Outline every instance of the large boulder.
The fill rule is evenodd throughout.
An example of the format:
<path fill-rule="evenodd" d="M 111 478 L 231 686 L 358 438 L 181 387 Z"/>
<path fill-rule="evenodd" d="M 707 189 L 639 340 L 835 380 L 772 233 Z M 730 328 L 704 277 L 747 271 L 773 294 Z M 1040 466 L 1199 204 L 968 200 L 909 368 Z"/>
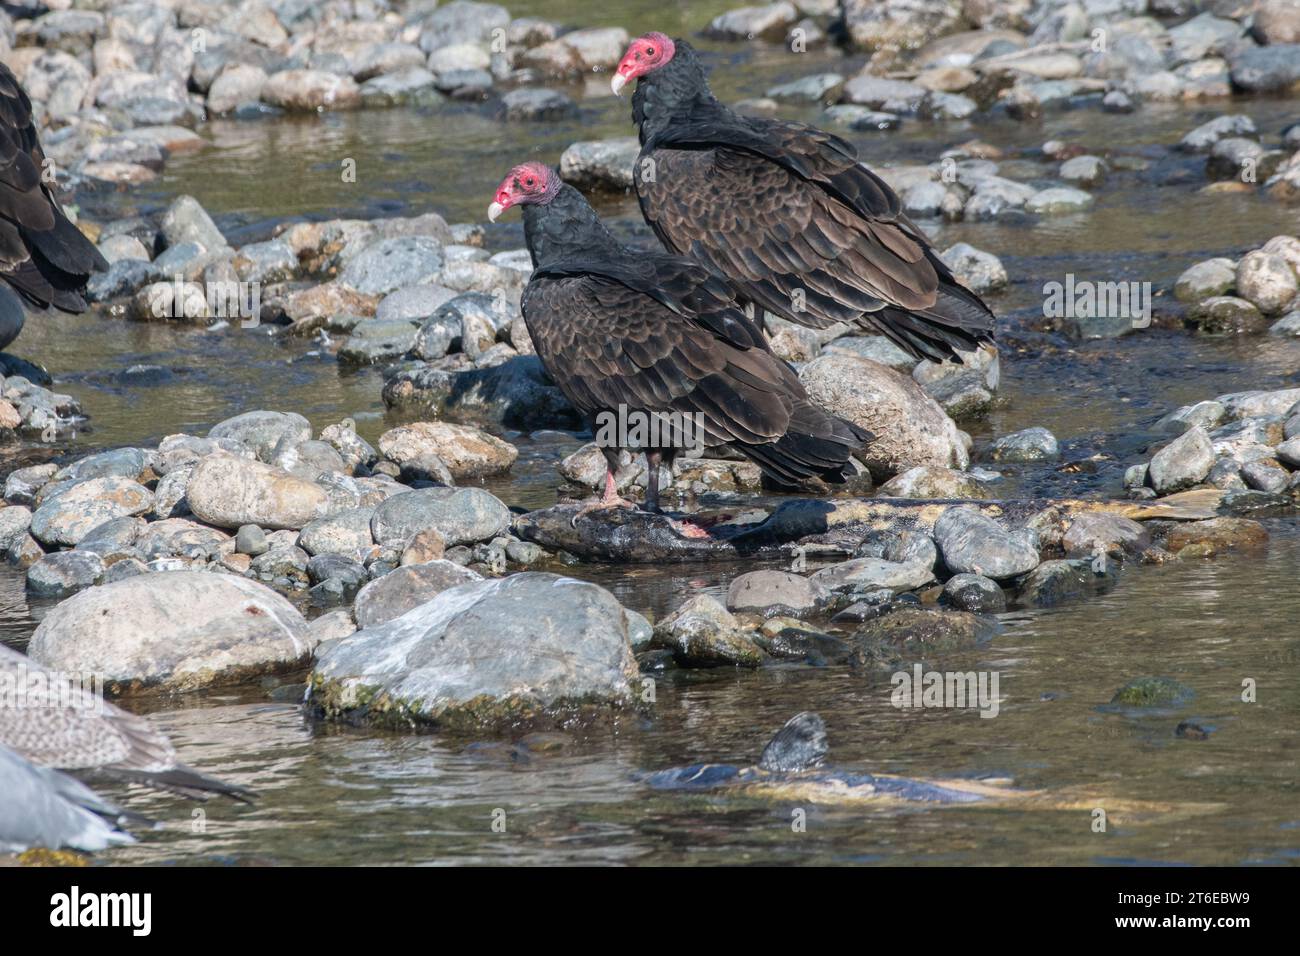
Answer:
<path fill-rule="evenodd" d="M 169 571 L 139 575 L 85 590 L 51 609 L 33 634 L 28 652 L 37 663 L 57 671 L 101 674 L 111 693 L 127 693 L 149 689 L 180 690 L 242 682 L 262 674 L 304 665 L 310 650 L 304 618 L 288 601 L 262 584 L 238 576 L 196 571 Z"/>
<path fill-rule="evenodd" d="M 247 524 L 276 529 L 300 529 L 326 512 L 331 501 L 324 488 L 270 465 L 255 461 L 219 454 L 205 457 L 195 467 L 186 485 L 185 495 L 192 513 L 204 522 L 218 527 L 236 529 Z"/>
<path fill-rule="evenodd" d="M 827 409 L 871 431 L 876 438 L 859 456 L 876 481 L 883 481 L 918 464 L 963 470 L 969 465 L 969 456 L 957 426 L 938 403 L 910 377 L 872 360 L 841 354 L 827 354 L 809 363 L 800 371 L 800 377 L 810 396 Z"/>
<path fill-rule="evenodd" d="M 311 677 L 309 702 L 321 716 L 401 726 L 428 725 L 501 727 L 526 722 L 556 722 L 577 715 L 591 716 L 634 703 L 639 676 L 630 641 L 640 622 L 607 591 L 596 585 L 550 574 L 523 573 L 504 578 L 458 585 L 388 623 L 362 629 L 325 647 Z"/>

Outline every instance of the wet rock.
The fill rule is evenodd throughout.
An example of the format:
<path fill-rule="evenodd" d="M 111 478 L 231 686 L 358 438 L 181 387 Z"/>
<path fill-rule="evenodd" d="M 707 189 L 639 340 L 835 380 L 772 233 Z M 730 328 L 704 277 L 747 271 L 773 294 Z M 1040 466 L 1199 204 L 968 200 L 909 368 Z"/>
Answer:
<path fill-rule="evenodd" d="M 397 619 L 358 631 L 322 648 L 311 680 L 309 705 L 323 715 L 400 726 L 413 724 L 506 725 L 521 721 L 554 720 L 576 711 L 584 713 L 632 704 L 639 675 L 629 640 L 635 624 L 627 611 L 602 587 L 553 575 L 526 572 L 498 580 L 474 582 L 454 587 Z"/>
<path fill-rule="evenodd" d="M 394 619 L 432 600 L 444 591 L 462 584 L 482 580 L 482 576 L 476 572 L 447 560 L 437 559 L 424 563 L 405 565 L 366 584 L 357 596 L 354 612 L 358 627 L 372 627 Z"/>
<path fill-rule="evenodd" d="M 1220 395 L 1216 400 L 1224 406 L 1228 420 L 1235 421 L 1250 418 L 1273 416 L 1285 416 L 1291 413 L 1292 408 L 1300 402 L 1300 388 L 1273 390 L 1256 390 Z"/>
<path fill-rule="evenodd" d="M 816 572 L 812 577 L 812 582 L 829 591 L 859 594 L 885 589 L 900 592 L 915 590 L 934 580 L 933 563 L 924 561 L 902 562 L 873 557 L 856 557 Z"/>
<path fill-rule="evenodd" d="M 1107 171 L 1106 165 L 1102 159 L 1096 156 L 1085 155 L 1072 158 L 1062 163 L 1059 172 L 1062 179 L 1068 182 L 1077 182 L 1087 186 L 1094 186 L 1100 183 L 1105 179 Z"/>
<path fill-rule="evenodd" d="M 969 463 L 969 456 L 956 426 L 940 406 L 909 377 L 872 361 L 841 355 L 825 355 L 808 363 L 800 372 L 800 378 L 811 397 L 831 411 L 871 431 L 877 439 L 863 451 L 861 459 L 876 480 L 883 481 L 913 466 L 928 465 L 965 469 Z"/>
<path fill-rule="evenodd" d="M 1087 558 L 1081 559 L 1053 560 L 1045 561 L 1026 576 L 1017 595 L 1017 601 L 1022 605 L 1036 607 L 1054 607 L 1067 602 L 1076 601 L 1108 589 L 1114 585 L 1116 576 L 1113 566 L 1109 564 L 1099 564 Z"/>
<path fill-rule="evenodd" d="M 275 73 L 268 77 L 261 91 L 261 98 L 268 103 L 286 110 L 310 112 L 353 109 L 361 104 L 360 87 L 351 77 L 319 70 L 291 69 Z"/>
<path fill-rule="evenodd" d="M 74 546 L 90 531 L 104 522 L 120 516 L 145 514 L 153 505 L 153 496 L 148 490 L 133 480 L 117 476 L 107 476 L 79 482 L 46 500 L 31 516 L 31 534 L 47 546 Z"/>
<path fill-rule="evenodd" d="M 1194 691 L 1186 685 L 1172 679 L 1159 677 L 1140 677 L 1130 681 L 1118 690 L 1110 701 L 1111 705 L 1138 708 L 1160 708 L 1181 706 L 1194 696 Z"/>
<path fill-rule="evenodd" d="M 1273 494 L 1281 494 L 1288 488 L 1291 478 L 1290 473 L 1275 462 L 1264 460 L 1255 460 L 1242 465 L 1240 472 L 1243 481 L 1249 488 Z"/>
<path fill-rule="evenodd" d="M 1090 194 L 1070 187 L 1052 187 L 1038 192 L 1025 203 L 1026 210 L 1031 213 L 1043 215 L 1053 215 L 1079 211 L 1091 206 L 1094 200 Z"/>
<path fill-rule="evenodd" d="M 87 551 L 63 551 L 46 555 L 28 568 L 26 579 L 26 589 L 33 597 L 50 598 L 65 598 L 98 583 L 102 579 L 105 569 L 104 560 L 96 553 Z"/>
<path fill-rule="evenodd" d="M 1000 259 L 992 254 L 975 248 L 966 243 L 957 243 L 941 253 L 940 257 L 962 284 L 972 291 L 980 295 L 1005 287 L 1008 283 L 1008 275 Z"/>
<path fill-rule="evenodd" d="M 300 414 L 259 410 L 244 413 L 222 421 L 209 430 L 207 437 L 218 441 L 233 440 L 249 447 L 260 460 L 268 462 L 272 459 L 276 447 L 283 441 L 296 444 L 310 440 L 312 436 L 310 423 Z"/>
<path fill-rule="evenodd" d="M 1283 256 L 1261 251 L 1253 251 L 1244 256 L 1237 266 L 1235 280 L 1238 294 L 1250 302 L 1266 315 L 1276 315 L 1295 299 L 1300 287 L 1295 272 Z"/>
<path fill-rule="evenodd" d="M 1181 558 L 1213 557 L 1226 552 L 1242 550 L 1258 550 L 1267 546 L 1268 534 L 1263 525 L 1253 519 L 1221 517 L 1202 521 L 1181 524 L 1168 531 L 1162 543 L 1166 549 Z"/>
<path fill-rule="evenodd" d="M 1249 92 L 1287 92 L 1300 83 L 1300 44 L 1286 43 L 1260 47 L 1241 46 L 1229 56 L 1232 82 L 1235 86 Z"/>
<path fill-rule="evenodd" d="M 936 466 L 917 466 L 899 474 L 881 486 L 879 492 L 881 496 L 923 499 L 968 498 L 979 499 L 987 497 L 983 485 L 966 473 Z"/>
<path fill-rule="evenodd" d="M 1188 320 L 1203 332 L 1209 334 L 1253 334 L 1265 331 L 1269 323 L 1254 304 L 1245 299 L 1232 296 L 1215 296 L 1194 304 L 1188 311 Z"/>
<path fill-rule="evenodd" d="M 267 528 L 299 529 L 322 514 L 328 506 L 329 498 L 324 489 L 273 466 L 249 460 L 217 455 L 202 459 L 195 468 L 186 486 L 186 497 L 192 512 L 201 520 L 214 526 L 234 529 L 246 524 L 254 524 Z"/>
<path fill-rule="evenodd" d="M 562 153 L 559 166 L 561 179 L 583 190 L 601 187 L 625 190 L 632 188 L 634 168 L 641 147 L 636 137 L 623 137 L 618 139 L 575 142 Z"/>
<path fill-rule="evenodd" d="M 995 442 L 990 451 L 990 456 L 994 461 L 1007 463 L 1020 462 L 1052 461 L 1059 458 L 1059 447 L 1056 439 L 1046 428 L 1034 427 L 1002 437 Z"/>
<path fill-rule="evenodd" d="M 736 619 L 715 599 L 706 595 L 698 595 L 691 598 L 670 615 L 655 625 L 653 646 L 672 651 L 678 664 L 685 667 L 744 666 L 753 667 L 763 664 L 766 654 L 749 636 L 742 632 Z"/>
<path fill-rule="evenodd" d="M 372 533 L 376 542 L 407 542 L 418 533 L 430 528 L 437 530 L 449 547 L 488 540 L 505 532 L 510 526 L 511 514 L 502 502 L 484 490 L 477 488 L 426 488 L 394 495 L 377 507 L 372 518 Z"/>
<path fill-rule="evenodd" d="M 1085 512 L 1074 517 L 1065 532 L 1062 545 L 1068 555 L 1095 555 L 1099 549 L 1106 554 L 1139 554 L 1151 546 L 1151 537 L 1142 524 L 1122 516 L 1098 512 L 1094 513 Z"/>
<path fill-rule="evenodd" d="M 1031 570 L 1039 564 L 1038 539 L 1031 529 L 1008 531 L 991 518 L 969 507 L 948 508 L 935 524 L 934 537 L 945 565 L 953 572 L 978 574 L 997 580 L 1007 580 Z"/>
<path fill-rule="evenodd" d="M 1249 137 L 1258 135 L 1254 121 L 1249 116 L 1242 114 L 1232 114 L 1217 117 L 1199 126 L 1184 136 L 1178 145 L 1181 149 L 1191 152 L 1209 152 L 1216 143 L 1222 139 L 1232 137 Z"/>
<path fill-rule="evenodd" d="M 207 107 L 210 112 L 216 115 L 226 114 L 245 104 L 258 102 L 268 78 L 267 72 L 255 65 L 246 63 L 229 63 L 220 73 L 209 88 L 207 98 Z"/>
<path fill-rule="evenodd" d="M 232 575 L 187 571 L 175 571 L 134 576 L 82 592 L 50 610 L 34 633 L 27 653 L 45 667 L 68 672 L 101 674 L 112 693 L 128 693 L 151 688 L 178 690 L 237 683 L 263 673 L 284 670 L 304 663 L 309 653 L 304 619 L 286 600 L 261 584 Z"/>
<path fill-rule="evenodd" d="M 963 611 L 930 609 L 904 606 L 894 609 L 866 623 L 852 637 L 857 646 L 851 664 L 855 670 L 895 670 L 915 664 L 942 660 L 949 655 L 974 650 L 988 642 L 996 634 L 997 624 L 993 619 Z"/>
<path fill-rule="evenodd" d="M 173 201 L 164 215 L 160 228 L 160 242 L 163 248 L 169 248 L 186 243 L 194 243 L 206 250 L 219 250 L 228 247 L 225 239 L 208 214 L 195 198 L 183 194 Z"/>
<path fill-rule="evenodd" d="M 1217 258 L 1197 263 L 1185 270 L 1176 281 L 1174 290 L 1175 296 L 1179 301 L 1192 303 L 1199 302 L 1212 297 L 1224 295 L 1232 289 L 1236 281 L 1236 270 L 1231 260 L 1224 258 Z"/>
<path fill-rule="evenodd" d="M 514 446 L 478 428 L 442 422 L 417 422 L 386 431 L 379 439 L 379 450 L 387 458 L 405 468 L 418 468 L 431 455 L 443 462 L 454 479 L 478 478 L 507 472 L 519 454 Z"/>
<path fill-rule="evenodd" d="M 399 106 L 433 107 L 444 100 L 437 87 L 438 79 L 435 74 L 420 66 L 411 66 L 403 69 L 371 78 L 361 85 L 359 92 L 363 105 L 368 108 L 379 108 Z"/>
<path fill-rule="evenodd" d="M 350 335 L 340 346 L 338 353 L 339 360 L 347 364 L 365 366 L 395 360 L 412 351 L 416 344 L 419 329 L 414 323 L 401 319 L 385 321 L 377 319 L 363 319 L 353 327 Z"/>
<path fill-rule="evenodd" d="M 827 599 L 829 593 L 815 581 L 789 572 L 775 570 L 762 570 L 743 574 L 734 579 L 728 589 L 726 604 L 728 611 L 753 610 L 775 613 L 797 614 L 814 610 Z"/>
<path fill-rule="evenodd" d="M 1214 450 L 1209 436 L 1203 427 L 1198 425 L 1193 427 L 1154 456 L 1148 469 L 1148 483 L 1158 494 L 1166 495 L 1192 487 L 1202 482 L 1215 462 Z"/>
<path fill-rule="evenodd" d="M 1006 596 L 1001 587 L 994 581 L 981 575 L 964 573 L 952 576 L 944 585 L 940 600 L 946 606 L 964 611 L 995 614 L 1005 611 L 1007 606 Z"/>

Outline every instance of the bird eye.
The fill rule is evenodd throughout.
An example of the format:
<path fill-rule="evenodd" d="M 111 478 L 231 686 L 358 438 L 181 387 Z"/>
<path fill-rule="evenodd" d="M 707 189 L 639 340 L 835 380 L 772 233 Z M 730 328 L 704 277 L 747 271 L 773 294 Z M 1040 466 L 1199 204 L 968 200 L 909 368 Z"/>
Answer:
<path fill-rule="evenodd" d="M 655 51 L 653 47 L 646 47 L 646 54 L 650 56 L 655 56 Z"/>
<path fill-rule="evenodd" d="M 530 177 L 525 180 L 525 185 L 530 186 L 530 187 L 534 185 L 534 178 Z"/>

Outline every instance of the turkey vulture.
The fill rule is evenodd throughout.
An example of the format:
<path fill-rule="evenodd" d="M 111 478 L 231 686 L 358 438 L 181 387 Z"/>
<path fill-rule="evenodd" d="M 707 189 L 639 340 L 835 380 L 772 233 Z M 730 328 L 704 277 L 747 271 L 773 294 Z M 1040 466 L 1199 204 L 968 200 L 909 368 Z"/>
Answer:
<path fill-rule="evenodd" d="M 18 336 L 24 324 L 24 305 L 43 309 L 52 307 L 77 314 L 88 307 L 82 296 L 90 274 L 108 269 L 108 265 L 96 248 L 65 216 L 46 182 L 46 161 L 33 123 L 31 102 L 8 67 L 0 62 L 0 276 L 6 281 L 0 285 L 0 348 L 4 348 Z"/>
<path fill-rule="evenodd" d="M 511 205 L 522 205 L 526 240 L 535 269 L 521 299 L 524 317 L 539 358 L 565 395 L 600 437 L 603 421 L 624 412 L 659 421 L 695 421 L 702 433 L 700 445 L 728 445 L 745 455 L 781 486 L 793 486 L 813 475 L 832 482 L 843 482 L 851 453 L 872 437 L 867 432 L 824 411 L 809 399 L 792 368 L 770 352 L 761 331 L 736 303 L 731 289 L 690 258 L 626 247 L 613 237 L 583 196 L 547 166 L 534 162 L 515 167 L 499 188 L 487 214 L 493 220 Z M 645 508 L 658 511 L 659 462 L 671 463 L 684 436 L 673 432 L 669 441 L 623 442 L 621 448 L 646 451 L 650 469 Z M 607 471 L 602 507 L 629 504 L 617 498 L 614 477 L 621 445 L 602 442 Z"/>
<path fill-rule="evenodd" d="M 994 317 L 979 297 L 960 285 L 902 210 L 897 195 L 859 161 L 855 148 L 844 139 L 806 125 L 739 115 L 713 97 L 696 54 L 688 43 L 652 32 L 632 42 L 611 82 L 616 95 L 633 78 L 639 81 L 631 104 L 642 147 L 634 180 L 644 217 L 668 249 L 696 258 L 735 287 L 741 299 L 801 325 L 822 330 L 839 321 L 883 333 L 914 356 L 943 361 L 992 340 Z"/>
<path fill-rule="evenodd" d="M 74 686 L 20 653 L 0 644 L 0 695 L 0 747 L 7 747 L 38 766 L 73 771 L 101 772 L 107 776 L 170 791 L 199 800 L 214 792 L 248 803 L 249 791 L 205 776 L 179 763 L 171 741 L 145 718 L 127 712 L 99 698 L 90 689 Z"/>

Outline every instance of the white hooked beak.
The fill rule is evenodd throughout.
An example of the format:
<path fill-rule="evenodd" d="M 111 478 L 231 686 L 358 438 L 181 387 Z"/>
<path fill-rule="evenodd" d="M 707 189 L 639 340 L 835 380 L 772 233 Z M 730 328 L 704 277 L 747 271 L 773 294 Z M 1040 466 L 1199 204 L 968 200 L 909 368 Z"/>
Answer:
<path fill-rule="evenodd" d="M 628 81 L 626 77 L 616 71 L 611 78 L 611 88 L 614 94 L 621 97 L 621 92 Z"/>
<path fill-rule="evenodd" d="M 487 214 L 490 222 L 495 222 L 506 207 L 499 203 L 494 201 L 489 205 Z"/>

